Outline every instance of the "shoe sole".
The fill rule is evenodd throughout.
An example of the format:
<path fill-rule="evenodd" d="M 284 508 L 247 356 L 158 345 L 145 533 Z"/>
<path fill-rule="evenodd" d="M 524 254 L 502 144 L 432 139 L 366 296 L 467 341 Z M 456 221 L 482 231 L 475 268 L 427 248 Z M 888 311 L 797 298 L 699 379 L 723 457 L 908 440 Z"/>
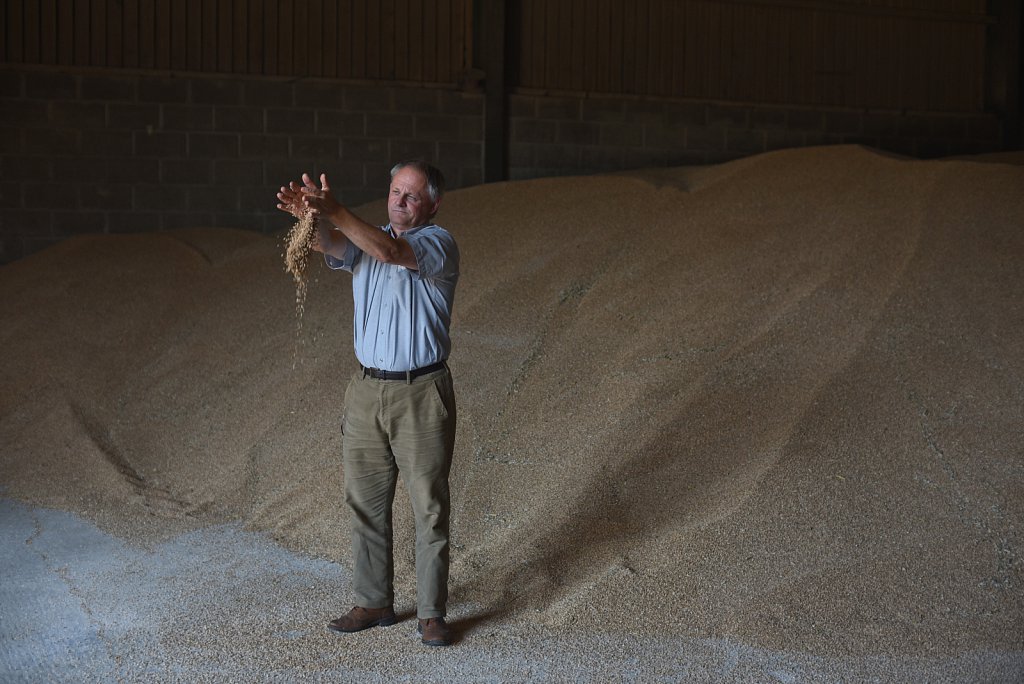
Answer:
<path fill-rule="evenodd" d="M 451 641 L 436 640 L 430 641 L 425 640 L 421 640 L 422 644 L 433 647 L 443 647 L 451 645 Z"/>
<path fill-rule="evenodd" d="M 428 646 L 437 647 L 442 647 L 451 645 L 452 642 L 450 638 L 446 639 L 437 639 L 433 640 L 421 639 L 421 643 Z M 420 627 L 417 627 L 417 633 L 422 635 L 422 631 Z"/>
<path fill-rule="evenodd" d="M 397 622 L 397 617 L 389 617 L 352 629 L 345 629 L 338 626 L 332 622 L 327 625 L 328 629 L 337 633 L 353 633 L 366 630 L 376 626 L 385 627 L 393 625 Z"/>

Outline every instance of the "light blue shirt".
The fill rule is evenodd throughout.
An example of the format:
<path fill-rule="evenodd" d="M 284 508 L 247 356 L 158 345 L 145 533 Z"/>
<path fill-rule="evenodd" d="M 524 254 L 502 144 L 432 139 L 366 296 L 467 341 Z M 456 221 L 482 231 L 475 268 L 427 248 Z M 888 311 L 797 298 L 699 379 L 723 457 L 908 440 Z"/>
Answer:
<path fill-rule="evenodd" d="M 350 271 L 353 276 L 354 319 L 353 324 L 354 345 L 357 358 L 362 365 L 389 371 L 413 370 L 447 360 L 451 347 L 449 331 L 455 290 L 459 275 L 459 251 L 454 239 L 444 228 L 431 224 L 410 229 L 402 234 L 413 250 L 419 270 L 409 270 L 402 266 L 383 263 L 368 255 L 350 242 L 342 260 L 326 254 L 326 263 L 330 268 Z M 389 225 L 380 229 L 395 235 Z"/>

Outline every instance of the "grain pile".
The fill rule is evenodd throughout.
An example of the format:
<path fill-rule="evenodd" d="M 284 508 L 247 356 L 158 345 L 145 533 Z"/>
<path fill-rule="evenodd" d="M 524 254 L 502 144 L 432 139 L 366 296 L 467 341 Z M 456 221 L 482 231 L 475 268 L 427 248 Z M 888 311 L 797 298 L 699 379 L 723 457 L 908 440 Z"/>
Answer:
<path fill-rule="evenodd" d="M 540 621 L 556 633 L 729 637 L 752 645 L 821 654 L 929 656 L 1020 649 L 1024 611 L 1021 525 L 1024 515 L 1024 168 L 1006 163 L 900 161 L 853 146 L 778 152 L 715 167 L 497 184 L 449 193 L 439 219 L 459 240 L 464 270 L 455 307 L 453 369 L 461 404 L 454 478 L 452 601 L 499 620 Z M 139 544 L 215 521 L 237 519 L 305 553 L 348 561 L 338 426 L 345 378 L 353 369 L 349 276 L 323 272 L 305 303 L 305 363 L 290 368 L 292 299 L 275 242 L 243 231 L 198 231 L 76 238 L 0 270 L 0 353 L 4 359 L 0 405 L 0 478 L 9 496 L 81 513 Z M 401 493 L 396 511 L 397 591 L 406 600 L 413 594 L 411 516 Z M 383 202 L 358 210 L 369 221 L 383 220 Z"/>

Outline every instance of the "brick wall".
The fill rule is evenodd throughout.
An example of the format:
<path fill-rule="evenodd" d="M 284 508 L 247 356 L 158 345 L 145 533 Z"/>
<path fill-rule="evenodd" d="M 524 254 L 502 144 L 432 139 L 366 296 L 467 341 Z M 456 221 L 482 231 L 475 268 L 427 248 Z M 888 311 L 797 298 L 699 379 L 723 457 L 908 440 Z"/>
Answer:
<path fill-rule="evenodd" d="M 0 73 L 0 264 L 77 233 L 146 231 L 184 226 L 226 226 L 269 232 L 287 229 L 288 220 L 274 208 L 276 188 L 303 171 L 327 171 L 337 194 L 353 205 L 384 197 L 391 161 L 419 156 L 442 167 L 452 188 L 476 184 L 482 179 L 482 95 L 442 89 L 284 79 L 161 75 L 103 71 L 71 71 L 3 66 Z"/>
<path fill-rule="evenodd" d="M 187 226 L 226 226 L 270 232 L 286 229 L 289 221 L 273 208 L 276 188 L 302 171 L 327 171 L 338 194 L 352 206 L 382 197 L 392 161 L 419 156 L 442 167 L 453 190 L 482 181 L 483 95 L 449 89 L 329 81 L 50 69 L 4 65 L 0 67 L 0 263 L 13 260 L 75 233 L 145 231 Z M 994 116 L 778 107 L 618 97 L 543 94 L 520 91 L 509 97 L 509 178 L 518 179 L 652 167 L 714 163 L 776 149 L 813 145 L 857 143 L 912 156 L 928 157 L 996 151 L 1001 132 Z"/>

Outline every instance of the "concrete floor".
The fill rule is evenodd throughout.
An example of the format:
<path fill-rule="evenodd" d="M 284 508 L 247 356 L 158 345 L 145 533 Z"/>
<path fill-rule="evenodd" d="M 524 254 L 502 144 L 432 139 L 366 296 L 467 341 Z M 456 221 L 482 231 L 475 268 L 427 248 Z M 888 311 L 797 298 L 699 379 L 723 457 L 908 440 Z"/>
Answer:
<path fill-rule="evenodd" d="M 418 643 L 411 605 L 396 607 L 405 620 L 394 626 L 341 637 L 326 630 L 324 623 L 349 607 L 344 599 L 349 576 L 341 565 L 292 554 L 260 536 L 229 524 L 192 532 L 148 549 L 129 546 L 70 513 L 36 508 L 0 498 L 0 608 L 0 681 L 6 682 L 449 681 L 745 681 L 811 682 L 830 681 L 1022 681 L 1024 654 L 977 653 L 940 660 L 895 660 L 887 658 L 829 659 L 806 654 L 770 652 L 723 639 L 653 640 L 606 634 L 559 635 L 525 623 L 498 624 L 473 606 L 462 606 L 449 617 L 461 637 L 451 649 L 431 649 Z"/>

